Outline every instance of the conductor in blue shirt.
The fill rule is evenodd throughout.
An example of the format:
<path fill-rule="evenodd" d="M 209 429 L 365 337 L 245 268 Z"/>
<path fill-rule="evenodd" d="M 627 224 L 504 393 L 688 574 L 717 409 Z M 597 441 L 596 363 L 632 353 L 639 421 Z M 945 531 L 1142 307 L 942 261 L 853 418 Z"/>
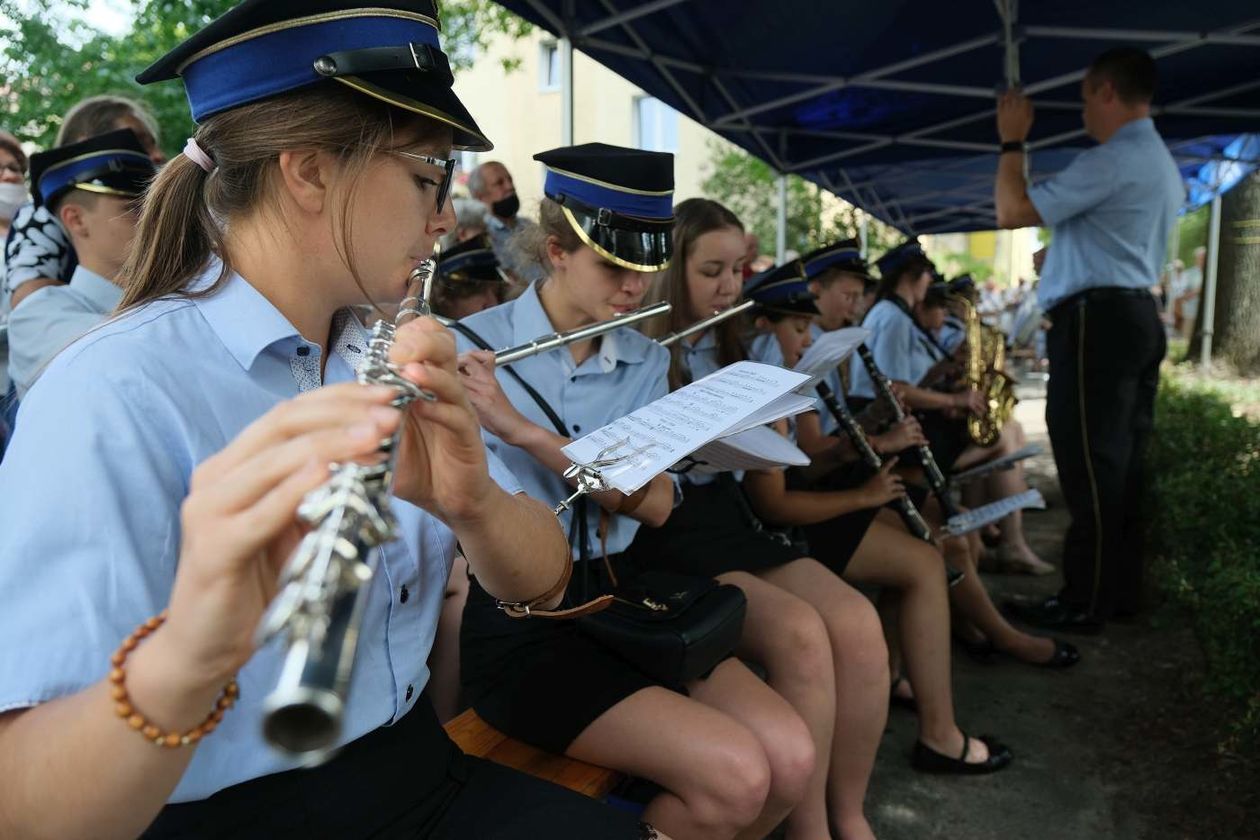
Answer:
<path fill-rule="evenodd" d="M 1156 65 L 1148 53 L 1132 47 L 1105 51 L 1092 62 L 1082 82 L 1083 120 L 1087 134 L 1100 144 L 1082 153 L 1061 173 L 1030 187 L 1024 181 L 1024 144 L 1033 123 L 1033 106 L 1020 91 L 1009 91 L 998 100 L 997 122 L 1002 148 L 994 189 L 998 227 L 1050 226 L 1054 233 L 1038 289 L 1039 303 L 1053 323 L 1046 341 L 1050 366 L 1046 418 L 1062 489 L 1071 517 L 1063 552 L 1064 586 L 1059 595 L 1043 602 L 1010 605 L 1017 617 L 1040 626 L 1096 632 L 1108 618 L 1134 614 L 1139 608 L 1143 565 L 1139 511 L 1143 457 L 1152 422 L 1159 366 L 1167 348 L 1156 301 L 1148 290 L 1156 284 L 1168 235 L 1186 195 L 1177 167 L 1149 114 L 1156 83 Z"/>

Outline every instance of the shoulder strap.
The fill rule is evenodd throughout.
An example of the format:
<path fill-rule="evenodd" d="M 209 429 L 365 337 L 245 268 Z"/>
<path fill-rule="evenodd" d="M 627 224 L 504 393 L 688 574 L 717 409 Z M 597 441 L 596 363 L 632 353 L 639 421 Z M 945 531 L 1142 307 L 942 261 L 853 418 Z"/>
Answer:
<path fill-rule="evenodd" d="M 555 610 L 532 610 L 534 604 L 545 602 L 567 587 L 572 571 L 571 563 L 559 584 L 543 595 L 527 603 L 495 602 L 511 618 L 540 617 L 558 619 L 576 618 L 602 610 L 611 604 L 613 596 L 605 595 L 589 600 L 572 608 Z M 510 365 L 499 368 L 509 374 L 536 403 L 561 436 L 569 436 L 564 422 L 539 392 L 520 376 Z M 589 558 L 586 499 L 578 499 L 568 542 L 573 545 L 576 530 L 580 559 L 584 561 Z M 469 326 L 458 321 L 452 321 L 447 326 L 457 331 L 481 349 L 493 352 L 494 348 Z M 583 598 L 588 588 L 588 581 L 583 580 Z"/>

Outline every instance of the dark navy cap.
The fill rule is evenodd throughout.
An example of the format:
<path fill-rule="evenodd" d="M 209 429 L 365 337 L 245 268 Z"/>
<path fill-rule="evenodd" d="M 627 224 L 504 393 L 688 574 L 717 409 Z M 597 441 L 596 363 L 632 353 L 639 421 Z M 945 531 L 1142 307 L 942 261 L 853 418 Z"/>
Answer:
<path fill-rule="evenodd" d="M 826 270 L 832 269 L 846 272 L 861 278 L 870 277 L 868 265 L 861 254 L 859 241 L 855 238 L 848 238 L 817 249 L 801 257 L 808 279 L 815 279 Z"/>
<path fill-rule="evenodd" d="M 972 274 L 966 273 L 956 277 L 949 281 L 950 291 L 956 294 L 963 294 L 977 287 Z"/>
<path fill-rule="evenodd" d="M 768 312 L 786 315 L 816 315 L 820 314 L 815 302 L 817 296 L 809 291 L 805 267 L 799 258 L 750 277 L 744 285 L 743 296 L 756 302 L 755 312 Z"/>
<path fill-rule="evenodd" d="M 122 129 L 33 155 L 29 158 L 35 206 L 48 205 L 75 188 L 100 194 L 128 197 L 141 196 L 157 169 L 134 132 L 129 129 Z"/>
<path fill-rule="evenodd" d="M 437 267 L 438 279 L 446 283 L 456 284 L 479 281 L 506 282 L 489 236 L 483 232 L 445 251 L 440 255 Z"/>
<path fill-rule="evenodd" d="M 452 89 L 453 77 L 448 59 L 439 44 L 439 21 L 436 0 L 373 0 L 367 4 L 350 0 L 244 0 L 158 60 L 136 78 L 142 84 L 182 77 L 195 122 L 242 105 L 328 81 L 339 82 L 363 94 L 452 126 L 454 148 L 488 152 L 492 147 Z"/>
<path fill-rule="evenodd" d="M 673 155 L 596 143 L 550 150 L 533 156 L 546 167 L 544 191 L 548 198 L 560 204 L 567 219 L 584 243 L 615 264 L 632 270 L 650 272 L 662 270 L 668 266 L 673 251 Z"/>
<path fill-rule="evenodd" d="M 896 273 L 915 259 L 920 259 L 931 265 L 917 238 L 902 243 L 884 253 L 875 263 L 882 278 L 888 278 Z"/>
<path fill-rule="evenodd" d="M 934 307 L 942 307 L 947 306 L 951 296 L 951 288 L 949 283 L 943 282 L 933 282 L 928 288 L 922 305 L 929 308 Z"/>

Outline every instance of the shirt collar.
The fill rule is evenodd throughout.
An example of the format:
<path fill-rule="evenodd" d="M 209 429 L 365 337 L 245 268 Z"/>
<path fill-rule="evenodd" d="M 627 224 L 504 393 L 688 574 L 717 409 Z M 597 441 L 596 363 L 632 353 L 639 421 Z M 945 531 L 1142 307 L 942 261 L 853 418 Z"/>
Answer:
<path fill-rule="evenodd" d="M 513 230 L 517 224 L 510 225 L 491 213 L 487 211 L 485 217 L 488 227 L 498 231 Z"/>
<path fill-rule="evenodd" d="M 513 347 L 557 332 L 541 304 L 538 294 L 538 284 L 530 284 L 515 302 L 513 313 Z M 648 341 L 645 337 L 628 334 L 627 328 L 606 333 L 601 338 L 597 356 L 601 370 L 606 373 L 614 369 L 619 361 L 629 364 L 641 363 L 645 360 Z M 571 361 L 572 357 L 566 354 L 566 358 Z"/>
<path fill-rule="evenodd" d="M 1153 118 L 1147 117 L 1133 120 L 1123 125 L 1113 133 L 1108 143 L 1118 138 L 1122 139 L 1155 132 Z"/>
<path fill-rule="evenodd" d="M 693 344 L 685 338 L 679 341 L 685 353 L 697 353 L 715 350 L 717 346 L 715 330 L 708 329 L 703 332 L 698 340 Z"/>
<path fill-rule="evenodd" d="M 106 313 L 112 312 L 116 308 L 122 297 L 123 291 L 121 287 L 100 275 L 87 269 L 80 263 L 74 271 L 70 283 L 70 288 L 87 298 L 99 311 Z"/>
<path fill-rule="evenodd" d="M 297 330 L 278 309 L 249 282 L 234 271 L 211 295 L 193 298 L 195 305 L 227 349 L 244 369 L 249 370 L 262 352 L 279 341 L 301 337 Z M 223 265 L 218 259 L 212 260 L 206 271 L 191 284 L 190 291 L 207 289 L 218 277 Z"/>

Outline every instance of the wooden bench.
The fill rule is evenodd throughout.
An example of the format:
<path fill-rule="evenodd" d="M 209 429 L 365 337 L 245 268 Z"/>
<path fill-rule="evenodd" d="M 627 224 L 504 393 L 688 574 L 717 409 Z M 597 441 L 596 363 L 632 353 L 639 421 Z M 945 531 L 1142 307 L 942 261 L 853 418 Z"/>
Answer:
<path fill-rule="evenodd" d="M 484 758 L 544 780 L 555 783 L 590 797 L 602 800 L 615 788 L 622 778 L 618 772 L 562 756 L 553 755 L 508 737 L 485 722 L 470 708 L 444 725 L 445 729 L 454 742 L 467 754 Z"/>

